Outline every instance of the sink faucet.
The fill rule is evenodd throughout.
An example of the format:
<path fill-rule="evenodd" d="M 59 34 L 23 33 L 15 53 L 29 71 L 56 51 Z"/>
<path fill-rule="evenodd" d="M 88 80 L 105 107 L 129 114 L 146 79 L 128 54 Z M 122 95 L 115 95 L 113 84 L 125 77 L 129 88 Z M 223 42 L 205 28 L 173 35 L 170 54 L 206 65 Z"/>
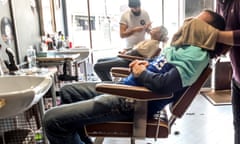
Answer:
<path fill-rule="evenodd" d="M 4 74 L 9 72 L 9 71 L 6 66 L 2 58 L 0 56 L 0 76 L 4 75 Z"/>
<path fill-rule="evenodd" d="M 4 75 L 3 68 L 2 68 L 4 63 L 3 62 L 1 58 L 0 59 L 0 76 Z"/>
<path fill-rule="evenodd" d="M 15 55 L 12 49 L 10 48 L 6 48 L 6 52 L 9 58 L 9 63 L 6 61 L 4 61 L 6 65 L 9 70 L 9 72 L 15 71 L 19 69 L 18 68 L 16 64 L 15 59 L 14 60 Z"/>

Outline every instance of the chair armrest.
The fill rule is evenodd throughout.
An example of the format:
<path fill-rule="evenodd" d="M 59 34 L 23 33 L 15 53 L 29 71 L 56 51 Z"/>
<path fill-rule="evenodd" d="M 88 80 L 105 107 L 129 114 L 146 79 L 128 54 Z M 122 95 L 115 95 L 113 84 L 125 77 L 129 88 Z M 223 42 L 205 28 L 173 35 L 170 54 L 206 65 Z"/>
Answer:
<path fill-rule="evenodd" d="M 112 67 L 111 70 L 111 74 L 116 77 L 126 77 L 131 73 L 130 68 L 122 67 Z"/>
<path fill-rule="evenodd" d="M 137 59 L 138 60 L 144 60 L 145 58 L 144 57 L 134 56 L 123 54 L 118 54 L 118 57 L 128 60 L 132 61 Z"/>
<path fill-rule="evenodd" d="M 154 93 L 148 89 L 144 87 L 138 86 L 131 86 L 122 84 L 118 84 L 100 83 L 96 85 L 96 90 L 100 92 L 106 93 L 114 95 L 116 95 L 128 98 L 136 99 L 142 101 L 158 100 L 163 99 L 167 99 L 173 97 L 173 95 L 171 94 L 160 94 Z"/>

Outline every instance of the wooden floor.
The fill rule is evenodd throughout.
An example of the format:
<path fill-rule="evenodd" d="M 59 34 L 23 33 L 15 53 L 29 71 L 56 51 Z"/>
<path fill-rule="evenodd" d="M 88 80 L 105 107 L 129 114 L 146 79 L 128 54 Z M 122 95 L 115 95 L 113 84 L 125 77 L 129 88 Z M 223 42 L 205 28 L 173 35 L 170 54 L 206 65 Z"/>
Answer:
<path fill-rule="evenodd" d="M 219 106 L 214 106 L 202 96 L 198 95 L 186 113 L 182 118 L 177 120 L 175 125 L 172 128 L 172 132 L 170 136 L 166 139 L 159 139 L 156 141 L 152 140 L 154 139 L 137 140 L 135 144 L 233 144 L 233 135 L 232 116 L 231 105 Z M 105 138 L 104 144 L 130 144 L 130 139 L 124 138 Z"/>

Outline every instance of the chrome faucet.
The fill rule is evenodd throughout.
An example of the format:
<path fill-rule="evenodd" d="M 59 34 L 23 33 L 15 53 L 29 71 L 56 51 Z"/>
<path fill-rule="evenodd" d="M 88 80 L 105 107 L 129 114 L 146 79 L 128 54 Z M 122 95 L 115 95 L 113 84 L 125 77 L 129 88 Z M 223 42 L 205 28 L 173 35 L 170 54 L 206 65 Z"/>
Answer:
<path fill-rule="evenodd" d="M 12 72 L 18 70 L 18 68 L 16 64 L 15 60 L 14 56 L 15 58 L 15 55 L 12 49 L 10 48 L 6 48 L 6 52 L 9 58 L 9 63 L 8 61 L 4 61 L 6 65 L 9 70 L 9 72 Z"/>
<path fill-rule="evenodd" d="M 5 51 L 7 54 L 9 58 L 9 61 L 1 59 L 3 58 L 1 56 L 0 59 L 0 75 L 4 75 L 5 73 L 9 73 L 10 75 L 10 73 L 15 71 L 19 69 L 18 68 L 15 61 L 14 57 L 15 57 L 14 53 L 11 48 L 6 48 L 6 51 Z M 0 44 L 0 48 L 1 50 L 1 46 Z"/>
<path fill-rule="evenodd" d="M 0 57 L 0 75 L 4 75 L 4 73 L 10 73 L 18 70 L 18 66 L 16 64 L 15 59 L 15 55 L 12 49 L 10 48 L 6 48 L 5 52 L 7 53 L 9 60 L 10 61 L 4 60 Z M 1 43 L 0 46 L 0 51 L 2 47 L 1 48 Z"/>
<path fill-rule="evenodd" d="M 3 68 L 2 68 L 4 63 L 3 62 L 1 58 L 0 59 L 0 76 L 4 75 Z"/>

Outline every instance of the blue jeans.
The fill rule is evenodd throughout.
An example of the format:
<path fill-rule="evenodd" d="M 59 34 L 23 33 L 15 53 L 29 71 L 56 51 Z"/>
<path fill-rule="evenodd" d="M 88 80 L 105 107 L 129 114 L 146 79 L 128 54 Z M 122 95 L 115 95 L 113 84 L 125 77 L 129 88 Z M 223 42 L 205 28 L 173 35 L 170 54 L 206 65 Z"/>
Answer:
<path fill-rule="evenodd" d="M 85 144 L 81 140 L 81 136 L 86 134 L 81 133 L 84 132 L 84 125 L 90 124 L 110 121 L 129 120 L 133 120 L 133 103 L 127 101 L 123 98 L 105 94 L 100 93 L 95 91 L 95 87 L 96 83 L 83 83 L 79 84 L 66 85 L 60 89 L 60 94 L 63 99 L 63 103 L 69 103 L 58 106 L 51 109 L 46 112 L 43 121 L 43 126 L 47 136 L 51 144 Z"/>
<path fill-rule="evenodd" d="M 240 84 L 238 83 L 233 79 L 232 82 L 232 92 L 231 90 L 232 102 L 233 117 L 234 131 L 234 144 L 240 144 Z"/>

